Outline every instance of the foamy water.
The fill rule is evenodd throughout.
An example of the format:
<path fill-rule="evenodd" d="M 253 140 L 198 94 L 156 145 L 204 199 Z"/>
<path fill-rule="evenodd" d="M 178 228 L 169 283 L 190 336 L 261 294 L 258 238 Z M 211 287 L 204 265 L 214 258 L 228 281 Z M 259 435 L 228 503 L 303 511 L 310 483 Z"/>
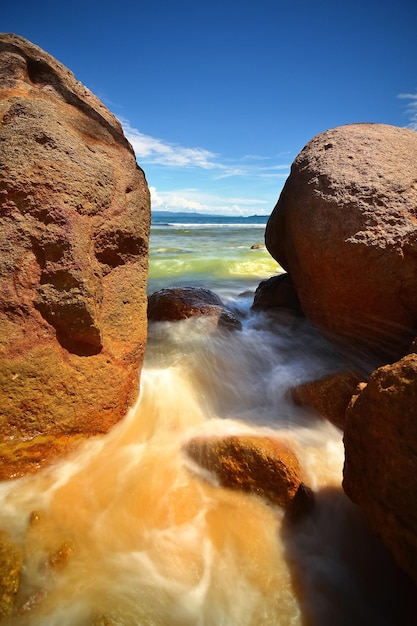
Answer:
<path fill-rule="evenodd" d="M 227 334 L 205 328 L 203 321 L 190 320 L 174 324 L 152 324 L 139 401 L 123 421 L 107 436 L 87 442 L 75 455 L 36 475 L 0 485 L 1 501 L 0 524 L 24 550 L 25 560 L 16 612 L 7 623 L 19 626 L 330 626 L 403 624 L 408 600 L 400 575 L 340 488 L 344 451 L 340 431 L 325 421 L 291 404 L 287 392 L 290 385 L 339 367 L 339 357 L 303 323 L 284 324 L 278 332 L 266 317 L 246 314 L 243 331 Z M 195 435 L 250 432 L 288 438 L 300 460 L 306 481 L 314 490 L 316 504 L 312 513 L 296 525 L 286 523 L 283 511 L 254 496 L 223 489 L 195 469 L 183 453 L 183 444 Z"/>
<path fill-rule="evenodd" d="M 151 234 L 149 293 L 164 286 L 193 284 L 215 290 L 235 311 L 243 321 L 243 331 L 226 334 L 214 330 L 201 319 L 150 325 L 146 361 L 141 378 L 141 393 L 138 403 L 108 435 L 86 442 L 74 455 L 34 476 L 0 484 L 0 529 L 6 530 L 24 552 L 24 565 L 15 613 L 1 624 L 24 626 L 393 626 L 413 624 L 412 593 L 391 559 L 369 531 L 360 514 L 341 489 L 343 446 L 341 432 L 318 416 L 294 406 L 287 395 L 290 386 L 331 372 L 341 366 L 340 356 L 305 323 L 285 315 L 279 320 L 249 313 L 254 289 L 260 280 L 282 271 L 264 249 L 251 250 L 251 245 L 263 243 L 263 225 L 255 218 L 246 220 L 199 219 L 162 224 L 162 218 Z M 314 511 L 295 525 L 288 524 L 283 511 L 254 496 L 220 488 L 214 479 L 193 465 L 183 452 L 184 443 L 196 435 L 249 433 L 286 438 L 299 458 L 306 483 L 315 491 Z"/>

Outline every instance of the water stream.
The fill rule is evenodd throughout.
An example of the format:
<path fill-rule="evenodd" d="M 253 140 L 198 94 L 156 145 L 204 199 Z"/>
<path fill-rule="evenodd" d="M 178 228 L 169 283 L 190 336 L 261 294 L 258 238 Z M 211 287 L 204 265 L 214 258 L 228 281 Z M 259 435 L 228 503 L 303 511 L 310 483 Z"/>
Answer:
<path fill-rule="evenodd" d="M 246 313 L 243 332 L 221 333 L 200 320 L 151 324 L 140 398 L 128 415 L 109 435 L 86 443 L 74 456 L 33 476 L 1 484 L 0 524 L 25 551 L 25 563 L 17 610 L 8 623 L 18 626 L 330 626 L 404 624 L 410 598 L 401 575 L 340 488 L 344 452 L 341 432 L 319 417 L 294 406 L 286 394 L 291 385 L 311 377 L 311 371 L 325 373 L 340 366 L 338 355 L 303 322 L 287 321 L 278 333 L 268 317 Z M 307 482 L 315 491 L 315 508 L 307 518 L 295 525 L 287 523 L 281 510 L 252 495 L 241 494 L 217 486 L 195 471 L 184 453 L 183 444 L 197 434 L 264 433 L 288 439 L 299 457 Z"/>
<path fill-rule="evenodd" d="M 87 441 L 74 455 L 32 476 L 0 484 L 0 526 L 24 552 L 24 566 L 14 614 L 0 623 L 15 626 L 404 626 L 415 624 L 416 613 L 409 584 L 341 489 L 343 447 L 341 431 L 313 413 L 294 406 L 287 391 L 293 385 L 334 371 L 343 365 L 340 356 L 303 321 L 286 315 L 273 318 L 250 310 L 257 282 L 281 270 L 264 249 L 251 250 L 251 244 L 262 242 L 263 226 L 256 217 L 243 225 L 236 218 L 232 224 L 220 220 L 166 223 L 161 219 L 152 234 L 149 293 L 168 284 L 194 284 L 214 289 L 242 319 L 243 331 L 224 333 L 202 320 L 151 324 L 139 400 L 123 421 L 104 437 Z M 194 436 L 205 434 L 233 434 L 250 432 L 287 439 L 299 458 L 306 483 L 313 489 L 316 503 L 310 514 L 296 524 L 288 523 L 282 511 L 258 497 L 222 488 L 191 464 L 182 447 Z"/>

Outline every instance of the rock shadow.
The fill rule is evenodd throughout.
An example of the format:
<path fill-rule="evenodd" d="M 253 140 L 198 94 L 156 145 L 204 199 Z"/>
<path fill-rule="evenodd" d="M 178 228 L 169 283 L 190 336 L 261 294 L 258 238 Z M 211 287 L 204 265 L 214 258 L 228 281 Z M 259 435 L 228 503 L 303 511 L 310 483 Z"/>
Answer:
<path fill-rule="evenodd" d="M 303 626 L 411 626 L 416 623 L 417 605 L 416 589 L 414 583 L 398 566 L 392 556 L 379 539 L 370 530 L 359 508 L 348 499 L 341 488 L 329 487 L 315 493 L 315 505 L 308 515 L 294 523 L 290 518 L 284 522 L 281 533 L 285 548 L 285 558 L 290 570 L 294 591 L 300 604 Z"/>

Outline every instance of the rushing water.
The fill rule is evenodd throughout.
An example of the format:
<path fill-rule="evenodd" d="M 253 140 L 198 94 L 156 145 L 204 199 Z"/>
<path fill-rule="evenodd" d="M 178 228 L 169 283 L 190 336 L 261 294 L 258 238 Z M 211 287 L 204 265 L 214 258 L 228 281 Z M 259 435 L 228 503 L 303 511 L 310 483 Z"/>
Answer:
<path fill-rule="evenodd" d="M 163 218 L 152 229 L 149 292 L 170 285 L 198 285 L 213 289 L 235 310 L 244 323 L 242 332 L 223 333 L 208 326 L 203 320 L 151 324 L 139 402 L 106 437 L 88 441 L 75 455 L 33 476 L 1 484 L 0 526 L 24 549 L 26 559 L 15 614 L 5 623 L 22 626 L 396 626 L 415 623 L 407 618 L 412 605 L 408 585 L 378 541 L 369 532 L 360 514 L 341 491 L 343 448 L 341 431 L 317 416 L 293 405 L 287 394 L 290 386 L 340 368 L 342 359 L 306 323 L 288 317 L 274 320 L 250 310 L 254 290 L 259 281 L 281 270 L 264 249 L 250 249 L 263 241 L 264 220 L 187 222 Z M 281 511 L 258 498 L 221 488 L 198 474 L 185 457 L 183 444 L 196 434 L 265 433 L 289 439 L 300 460 L 306 481 L 315 492 L 315 510 L 298 524 L 287 524 Z"/>

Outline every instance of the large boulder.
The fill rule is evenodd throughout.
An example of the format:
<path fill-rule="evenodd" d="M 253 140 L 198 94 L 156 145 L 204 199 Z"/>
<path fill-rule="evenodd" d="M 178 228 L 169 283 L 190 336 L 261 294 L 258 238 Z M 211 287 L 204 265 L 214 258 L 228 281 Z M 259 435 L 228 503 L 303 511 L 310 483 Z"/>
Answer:
<path fill-rule="evenodd" d="M 88 89 L 78 82 L 70 71 L 38 47 L 16 35 L 2 34 L 0 38 L 0 193 L 1 213 L 0 236 L 0 402 L 1 406 L 0 439 L 0 478 L 17 476 L 36 469 L 83 437 L 106 432 L 124 415 L 138 394 L 138 374 L 143 358 L 147 327 L 146 306 L 147 255 L 150 217 L 150 203 L 147 183 L 118 121 Z"/>
<path fill-rule="evenodd" d="M 382 357 L 398 358 L 406 352 L 407 345 L 417 333 L 417 217 L 416 163 L 417 159 L 417 131 L 378 124 L 352 124 L 329 130 L 312 139 L 295 159 L 289 176 L 268 222 L 265 237 L 268 251 L 293 278 L 305 315 L 326 334 L 358 349 L 376 352 Z"/>
<path fill-rule="evenodd" d="M 417 583 L 417 354 L 410 354 L 395 363 L 378 368 L 371 376 L 368 383 L 354 399 L 348 409 L 344 435 L 345 461 L 343 487 L 349 497 L 363 509 L 373 529 L 377 532 L 403 568 Z"/>

